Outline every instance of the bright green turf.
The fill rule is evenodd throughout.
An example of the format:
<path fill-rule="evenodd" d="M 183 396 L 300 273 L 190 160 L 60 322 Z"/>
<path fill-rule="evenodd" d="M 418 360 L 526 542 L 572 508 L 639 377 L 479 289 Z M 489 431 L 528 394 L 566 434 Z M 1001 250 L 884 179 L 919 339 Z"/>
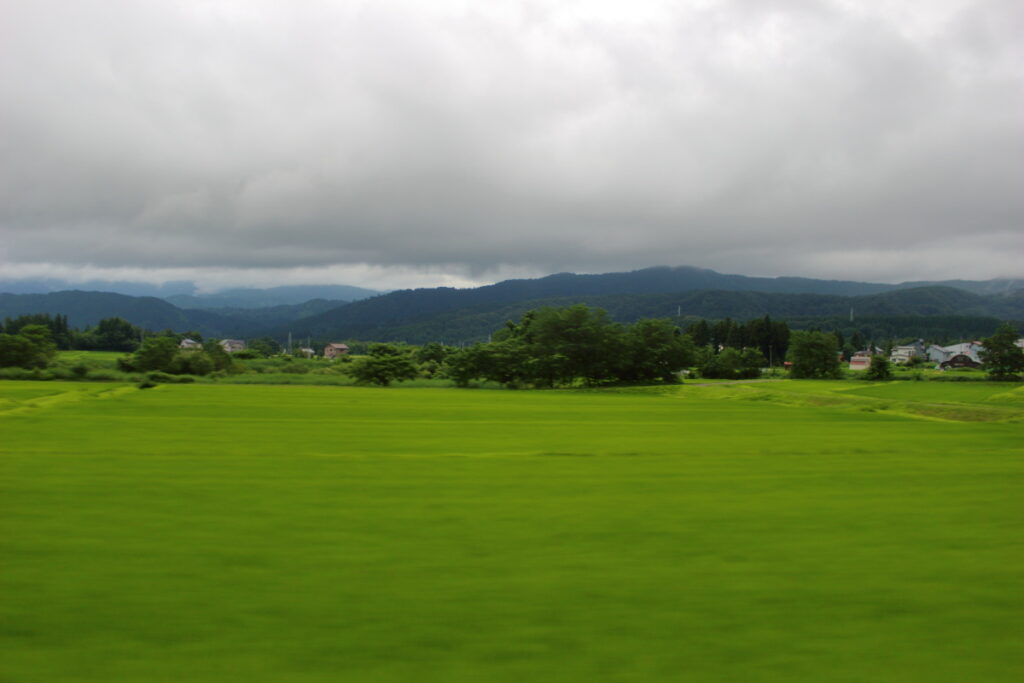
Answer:
<path fill-rule="evenodd" d="M 957 384 L 934 383 L 923 397 L 902 385 L 789 381 L 753 385 L 566 392 L 279 386 L 164 385 L 145 391 L 122 385 L 0 382 L 0 624 L 0 679 L 16 681 L 1018 681 L 1024 678 L 1021 637 L 1024 620 L 1024 408 L 990 405 L 1007 384 L 974 393 Z M 947 419 L 950 403 L 970 414 L 971 423 Z"/>

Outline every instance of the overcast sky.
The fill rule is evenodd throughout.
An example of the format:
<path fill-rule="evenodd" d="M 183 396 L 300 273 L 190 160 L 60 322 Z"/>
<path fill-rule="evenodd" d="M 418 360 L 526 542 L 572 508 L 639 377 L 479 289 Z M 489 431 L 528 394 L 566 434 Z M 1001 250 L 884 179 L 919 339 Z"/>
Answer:
<path fill-rule="evenodd" d="M 1024 9 L 1021 0 L 784 0 L 676 2 L 615 1 L 423 2 L 0 0 L 0 277 L 197 279 L 206 287 L 234 284 L 342 283 L 381 288 L 473 284 L 560 271 L 601 272 L 659 265 L 692 265 L 748 275 L 796 275 L 880 281 L 1024 276 Z"/>

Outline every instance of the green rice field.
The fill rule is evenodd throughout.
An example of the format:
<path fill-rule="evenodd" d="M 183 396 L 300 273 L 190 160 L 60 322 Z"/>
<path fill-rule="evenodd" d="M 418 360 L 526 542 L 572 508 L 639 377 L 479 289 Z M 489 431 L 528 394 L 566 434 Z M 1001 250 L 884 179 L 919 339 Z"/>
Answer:
<path fill-rule="evenodd" d="M 0 381 L 0 681 L 851 681 L 1024 681 L 1024 385 L 982 383 L 786 381 L 578 391 L 535 391 L 191 384 L 139 389 L 133 384 Z"/>

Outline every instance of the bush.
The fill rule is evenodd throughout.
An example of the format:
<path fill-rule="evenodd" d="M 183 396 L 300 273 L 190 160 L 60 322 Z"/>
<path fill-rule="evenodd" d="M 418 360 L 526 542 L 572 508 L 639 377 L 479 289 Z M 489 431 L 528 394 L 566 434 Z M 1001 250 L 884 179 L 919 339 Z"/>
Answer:
<path fill-rule="evenodd" d="M 704 356 L 698 367 L 701 377 L 712 379 L 742 379 L 759 377 L 765 359 L 757 350 L 747 349 L 742 352 L 733 348 L 724 348 L 716 355 L 710 347 L 704 350 Z"/>
<path fill-rule="evenodd" d="M 359 384 L 375 384 L 381 386 L 388 386 L 391 382 L 416 378 L 418 372 L 416 366 L 405 349 L 389 344 L 375 344 L 370 349 L 370 355 L 360 358 L 349 366 L 348 372 Z"/>
<path fill-rule="evenodd" d="M 873 355 L 870 360 L 870 364 L 864 373 L 865 379 L 876 381 L 888 380 L 892 378 L 892 371 L 890 362 L 888 358 L 882 355 Z"/>

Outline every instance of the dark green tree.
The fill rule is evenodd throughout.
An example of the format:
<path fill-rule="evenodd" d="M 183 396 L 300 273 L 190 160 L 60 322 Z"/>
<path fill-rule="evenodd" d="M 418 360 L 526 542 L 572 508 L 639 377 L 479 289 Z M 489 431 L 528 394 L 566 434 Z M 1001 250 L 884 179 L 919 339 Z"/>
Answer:
<path fill-rule="evenodd" d="M 254 352 L 260 357 L 267 357 L 274 356 L 280 353 L 282 349 L 281 345 L 275 339 L 268 337 L 262 337 L 248 341 L 248 349 Z"/>
<path fill-rule="evenodd" d="M 706 320 L 701 319 L 697 322 L 692 324 L 687 327 L 686 332 L 692 339 L 696 347 L 703 348 L 711 343 L 711 330 Z"/>
<path fill-rule="evenodd" d="M 0 334 L 0 367 L 44 368 L 56 356 L 57 348 L 53 340 L 52 332 L 48 326 L 41 324 L 28 324 L 21 327 L 17 334 Z"/>
<path fill-rule="evenodd" d="M 123 319 L 118 317 L 112 317 L 100 321 L 94 328 L 86 333 L 92 339 L 89 348 L 100 350 L 123 351 L 134 351 L 139 347 L 142 330 Z"/>
<path fill-rule="evenodd" d="M 837 340 L 833 334 L 814 331 L 796 331 L 791 334 L 789 346 L 789 356 L 792 363 L 791 370 L 791 376 L 795 378 L 811 378 L 820 379 L 839 378 L 841 374 Z"/>
<path fill-rule="evenodd" d="M 870 364 L 864 372 L 865 379 L 877 381 L 889 380 L 892 376 L 892 371 L 890 361 L 886 356 L 878 355 L 871 355 Z"/>
<path fill-rule="evenodd" d="M 438 342 L 430 342 L 419 348 L 416 352 L 416 361 L 420 363 L 426 363 L 430 362 L 443 363 L 446 358 L 452 349 Z"/>
<path fill-rule="evenodd" d="M 483 377 L 482 360 L 485 353 L 485 345 L 477 344 L 471 347 L 455 350 L 446 356 L 442 370 L 442 374 L 453 381 L 458 386 L 463 387 L 468 386 L 473 380 Z"/>
<path fill-rule="evenodd" d="M 214 371 L 227 371 L 232 369 L 234 362 L 231 356 L 217 341 L 211 339 L 203 342 L 203 351 L 209 358 L 213 365 Z"/>
<path fill-rule="evenodd" d="M 1003 323 L 992 336 L 982 340 L 983 349 L 978 353 L 990 378 L 996 380 L 1020 380 L 1020 373 L 1024 372 L 1024 349 L 1016 346 L 1016 342 L 1019 337 L 1018 332 L 1008 323 Z"/>
<path fill-rule="evenodd" d="M 393 382 L 415 378 L 418 372 L 408 350 L 397 345 L 391 344 L 374 344 L 370 346 L 368 355 L 356 359 L 347 366 L 347 371 L 359 384 L 376 384 L 382 386 L 386 386 Z"/>
<path fill-rule="evenodd" d="M 174 337 L 155 336 L 145 338 L 142 343 L 132 356 L 131 366 L 136 370 L 143 371 L 168 371 L 178 352 L 178 340 Z"/>
<path fill-rule="evenodd" d="M 200 376 L 207 375 L 214 371 L 214 363 L 207 353 L 197 350 L 187 350 L 178 352 L 171 361 L 166 369 L 168 373 L 182 375 L 187 374 Z"/>
<path fill-rule="evenodd" d="M 37 355 L 31 341 L 19 334 L 0 334 L 0 367 L 21 367 L 25 368 L 42 367 L 36 364 Z"/>
<path fill-rule="evenodd" d="M 605 311 L 580 304 L 564 308 L 544 308 L 534 312 L 530 319 L 525 317 L 517 336 L 525 345 L 531 368 L 528 379 L 535 379 L 549 385 L 570 383 L 579 378 L 590 385 L 613 377 L 618 353 L 622 346 L 622 331 L 620 326 L 612 322 Z"/>
<path fill-rule="evenodd" d="M 696 350 L 692 340 L 681 332 L 669 319 L 643 319 L 628 328 L 624 337 L 624 344 L 620 356 L 622 363 L 619 373 L 620 378 L 630 381 L 642 381 L 659 380 L 670 382 L 677 380 L 679 371 L 694 363 Z"/>

